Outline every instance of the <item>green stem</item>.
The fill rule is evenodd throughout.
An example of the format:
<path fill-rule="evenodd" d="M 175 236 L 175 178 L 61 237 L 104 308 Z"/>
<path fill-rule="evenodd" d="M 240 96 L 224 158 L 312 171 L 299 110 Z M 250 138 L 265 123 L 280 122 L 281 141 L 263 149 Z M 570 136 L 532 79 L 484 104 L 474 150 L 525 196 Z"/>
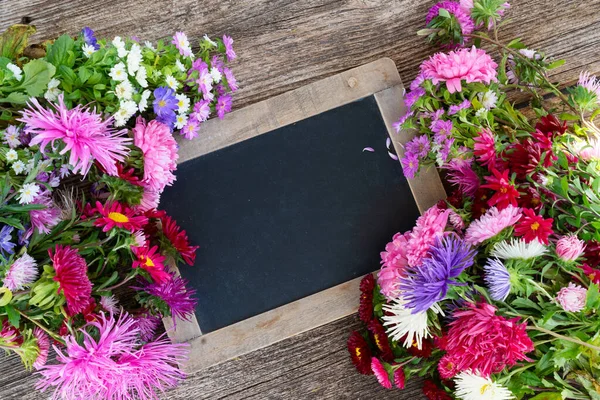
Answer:
<path fill-rule="evenodd" d="M 600 347 L 584 342 L 576 338 L 573 338 L 566 336 L 558 334 L 550 330 L 536 326 L 528 326 L 526 330 L 535 330 L 540 332 L 545 333 L 556 338 L 578 344 L 589 348 L 595 351 L 600 352 Z"/>
<path fill-rule="evenodd" d="M 20 315 L 34 324 L 44 331 L 51 337 L 55 340 L 65 345 L 65 341 L 59 336 L 45 327 L 35 320 L 31 318 L 21 311 L 15 308 Z"/>
<path fill-rule="evenodd" d="M 137 269 L 136 272 L 133 274 L 129 276 L 119 283 L 107 288 L 102 289 L 103 293 L 105 291 L 111 291 L 123 285 L 127 282 L 134 278 L 134 277 L 138 275 L 137 273 Z"/>

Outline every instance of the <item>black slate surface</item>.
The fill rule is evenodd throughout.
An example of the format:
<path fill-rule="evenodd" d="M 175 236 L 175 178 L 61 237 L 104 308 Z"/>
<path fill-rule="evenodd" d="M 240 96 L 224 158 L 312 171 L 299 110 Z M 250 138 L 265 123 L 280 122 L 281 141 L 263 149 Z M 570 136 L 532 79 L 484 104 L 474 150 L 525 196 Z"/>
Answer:
<path fill-rule="evenodd" d="M 163 193 L 161 205 L 187 231 L 192 243 L 199 246 L 195 266 L 180 266 L 181 273 L 197 291 L 198 303 L 196 314 L 202 331 L 206 333 L 245 319 L 373 271 L 379 267 L 379 253 L 396 232 L 411 229 L 419 213 L 399 163 L 388 156 L 386 146 L 387 131 L 374 98 L 371 96 L 181 164 L 177 171 L 177 182 Z M 363 151 L 365 147 L 374 147 L 375 153 Z"/>

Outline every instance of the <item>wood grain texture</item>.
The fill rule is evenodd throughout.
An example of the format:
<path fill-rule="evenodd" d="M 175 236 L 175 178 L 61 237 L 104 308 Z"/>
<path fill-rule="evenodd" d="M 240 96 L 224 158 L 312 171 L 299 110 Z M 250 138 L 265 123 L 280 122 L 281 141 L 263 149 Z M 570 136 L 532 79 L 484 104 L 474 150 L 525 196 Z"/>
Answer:
<path fill-rule="evenodd" d="M 86 25 L 96 30 L 99 36 L 134 34 L 144 40 L 164 37 L 176 30 L 184 30 L 196 40 L 204 34 L 233 36 L 239 57 L 232 66 L 242 86 L 234 97 L 234 107 L 239 108 L 383 57 L 391 57 L 398 66 L 402 80 L 408 84 L 417 73 L 420 61 L 437 50 L 416 37 L 416 31 L 422 27 L 426 11 L 435 1 L 393 0 L 174 0 L 161 1 L 142 0 L 110 0 L 93 2 L 80 0 L 0 0 L 0 30 L 25 20 L 39 27 L 34 40 L 48 39 L 62 33 L 73 34 Z M 344 348 L 348 333 L 359 325 L 349 317 L 193 375 L 177 389 L 165 395 L 165 399 L 275 398 L 280 399 L 336 399 L 421 398 L 418 390 L 386 391 L 380 388 L 373 377 L 363 377 L 354 372 Z M 567 64 L 553 72 L 553 79 L 574 82 L 581 68 L 600 73 L 600 1 L 513 0 L 501 38 L 521 37 L 531 48 L 542 49 L 551 57 L 567 59 Z M 16 357 L 2 359 L 0 366 L 0 399 L 47 399 L 33 390 L 34 380 L 24 373 Z"/>

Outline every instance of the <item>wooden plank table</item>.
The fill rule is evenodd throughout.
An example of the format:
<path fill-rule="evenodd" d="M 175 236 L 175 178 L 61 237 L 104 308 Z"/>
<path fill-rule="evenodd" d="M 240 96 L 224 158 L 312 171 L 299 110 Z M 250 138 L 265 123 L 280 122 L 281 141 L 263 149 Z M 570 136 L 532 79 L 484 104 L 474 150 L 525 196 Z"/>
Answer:
<path fill-rule="evenodd" d="M 391 57 L 396 63 L 404 82 L 408 84 L 417 73 L 420 62 L 436 50 L 415 35 L 423 26 L 426 11 L 434 2 L 409 0 L 153 0 L 117 0 L 95 1 L 71 0 L 1 0 L 0 29 L 5 30 L 10 24 L 26 22 L 36 25 L 39 31 L 32 40 L 39 41 L 64 33 L 75 34 L 84 26 L 91 26 L 99 36 L 135 35 L 144 40 L 156 40 L 182 29 L 192 38 L 227 33 L 233 37 L 239 58 L 231 66 L 242 86 L 233 99 L 235 108 L 242 107 L 382 57 Z M 419 382 L 412 382 L 405 391 L 381 389 L 373 377 L 362 377 L 354 371 L 345 348 L 345 341 L 350 331 L 359 327 L 355 317 L 347 317 L 267 348 L 194 374 L 176 389 L 165 394 L 164 399 L 283 399 L 336 399 L 421 398 Z M 600 73 L 600 0 L 574 1 L 514 0 L 500 38 L 522 37 L 533 49 L 543 49 L 548 55 L 568 60 L 566 65 L 554 71 L 552 77 L 568 83 L 575 82 L 581 68 Z M 16 357 L 7 357 L 0 363 L 0 399 L 44 399 L 48 397 L 33 391 L 35 379 L 23 371 Z"/>

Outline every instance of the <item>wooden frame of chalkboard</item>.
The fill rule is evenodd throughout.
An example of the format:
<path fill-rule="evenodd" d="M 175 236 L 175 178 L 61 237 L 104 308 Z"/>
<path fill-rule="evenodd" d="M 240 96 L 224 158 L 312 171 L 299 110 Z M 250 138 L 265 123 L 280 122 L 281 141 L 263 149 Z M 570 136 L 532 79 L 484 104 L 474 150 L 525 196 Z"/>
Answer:
<path fill-rule="evenodd" d="M 374 96 L 397 155 L 402 158 L 404 152 L 403 147 L 414 135 L 413 131 L 403 130 L 397 133 L 391 125 L 407 112 L 403 102 L 404 88 L 395 64 L 391 59 L 385 58 L 347 71 L 233 112 L 223 120 L 209 120 L 203 125 L 201 136 L 192 141 L 180 141 L 179 164 L 187 161 L 328 111 L 369 96 Z M 203 334 L 195 316 L 189 321 L 178 320 L 174 329 L 172 318 L 165 318 L 163 322 L 170 338 L 175 342 L 189 342 L 191 347 L 190 356 L 185 368 L 190 373 L 262 348 L 356 312 L 358 308 L 360 277 L 209 333 Z M 445 197 L 445 192 L 435 167 L 421 172 L 417 178 L 408 181 L 416 204 L 421 213 Z"/>

